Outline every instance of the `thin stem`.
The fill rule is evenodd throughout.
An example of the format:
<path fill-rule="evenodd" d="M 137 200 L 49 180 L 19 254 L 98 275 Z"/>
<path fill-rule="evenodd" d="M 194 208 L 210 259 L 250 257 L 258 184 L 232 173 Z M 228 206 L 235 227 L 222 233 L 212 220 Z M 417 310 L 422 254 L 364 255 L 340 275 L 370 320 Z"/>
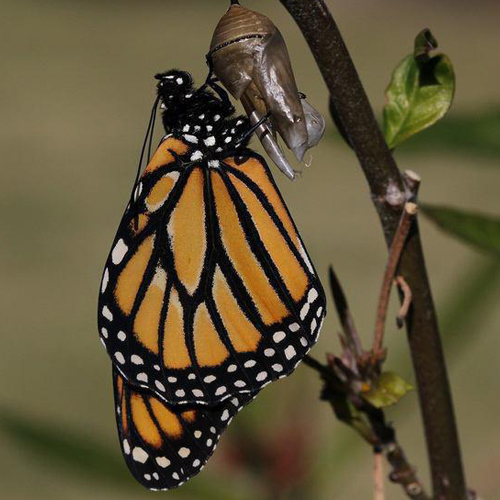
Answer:
<path fill-rule="evenodd" d="M 349 346 L 356 357 L 361 357 L 363 353 L 362 344 L 354 323 L 354 320 L 350 311 L 343 289 L 337 276 L 332 266 L 329 267 L 329 281 L 332 294 L 336 308 L 348 346 Z"/>
<path fill-rule="evenodd" d="M 417 211 L 417 205 L 411 202 L 406 203 L 395 235 L 392 241 L 389 252 L 389 256 L 383 280 L 379 298 L 373 343 L 372 348 L 374 355 L 376 355 L 383 350 L 383 340 L 388 306 L 391 292 L 397 267 L 399 263 L 404 246 L 408 237 L 412 222 Z"/>
<path fill-rule="evenodd" d="M 374 496 L 373 495 L 374 500 L 385 500 L 385 482 L 383 462 L 383 456 L 380 452 L 375 452 L 374 455 L 373 474 Z"/>
<path fill-rule="evenodd" d="M 409 497 L 416 500 L 430 500 L 416 474 L 415 470 L 408 461 L 404 452 L 397 440 L 394 428 L 387 421 L 383 410 L 376 408 L 362 398 L 349 382 L 344 382 L 335 374 L 335 360 L 332 355 L 328 355 L 328 364 L 324 365 L 310 356 L 304 357 L 304 363 L 319 373 L 325 384 L 322 393 L 322 398 L 330 403 L 338 419 L 345 423 L 362 436 L 365 441 L 371 446 L 380 457 L 380 453 L 384 453 L 391 467 L 390 478 L 393 482 L 400 484 Z M 373 479 L 380 484 L 379 469 Z"/>
<path fill-rule="evenodd" d="M 369 185 L 372 199 L 379 216 L 387 244 L 390 245 L 397 228 L 403 206 L 407 198 L 402 177 L 381 132 L 357 72 L 336 23 L 323 0 L 280 0 L 292 16 L 304 35 L 314 56 L 335 104 L 335 109 L 349 142 L 353 148 Z M 467 494 L 451 394 L 436 314 L 427 274 L 417 223 L 415 221 L 401 259 L 399 270 L 413 292 L 412 307 L 406 319 L 408 337 L 416 379 L 425 432 L 433 486 L 434 497 L 440 500 L 467 500 Z"/>
<path fill-rule="evenodd" d="M 330 377 L 331 374 L 329 370 L 326 366 L 322 364 L 314 358 L 309 355 L 306 355 L 303 359 L 303 363 L 316 371 L 323 377 Z"/>
<path fill-rule="evenodd" d="M 400 289 L 403 297 L 401 306 L 398 312 L 396 320 L 398 328 L 401 328 L 403 325 L 410 308 L 412 300 L 412 293 L 410 287 L 402 276 L 396 276 L 396 282 Z"/>
<path fill-rule="evenodd" d="M 385 446 L 385 451 L 387 460 L 392 465 L 392 470 L 389 476 L 392 481 L 401 485 L 408 497 L 414 500 L 431 500 L 425 492 L 421 483 L 416 475 L 415 469 L 409 464 L 401 447 L 397 441 L 393 441 L 393 442 Z"/>

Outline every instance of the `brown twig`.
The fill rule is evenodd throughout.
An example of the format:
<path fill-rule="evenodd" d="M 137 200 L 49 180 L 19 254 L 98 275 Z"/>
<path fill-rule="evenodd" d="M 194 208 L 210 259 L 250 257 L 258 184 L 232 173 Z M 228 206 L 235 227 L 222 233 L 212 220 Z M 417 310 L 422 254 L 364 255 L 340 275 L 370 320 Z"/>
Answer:
<path fill-rule="evenodd" d="M 373 469 L 374 500 L 385 500 L 385 480 L 383 462 L 383 456 L 381 452 L 376 451 L 373 456 L 374 460 Z"/>
<path fill-rule="evenodd" d="M 392 482 L 400 484 L 409 498 L 416 500 L 430 500 L 416 475 L 414 468 L 409 464 L 403 451 L 399 444 L 395 441 L 386 444 L 385 449 L 386 458 L 392 467 L 392 471 L 389 476 Z"/>
<path fill-rule="evenodd" d="M 392 481 L 399 482 L 409 497 L 419 500 L 429 500 L 412 467 L 407 460 L 396 438 L 396 434 L 391 424 L 387 423 L 383 410 L 376 408 L 363 397 L 364 386 L 369 385 L 364 376 L 370 381 L 371 372 L 364 372 L 365 352 L 356 331 L 356 345 L 359 349 L 360 355 L 356 356 L 349 345 L 343 343 L 343 351 L 340 358 L 328 353 L 326 366 L 310 356 L 305 357 L 304 362 L 319 373 L 324 383 L 322 398 L 330 403 L 338 419 L 350 426 L 355 431 L 378 453 L 384 452 L 392 468 L 391 477 Z M 331 269 L 332 291 L 338 314 L 341 323 L 345 324 L 345 336 L 352 335 L 354 321 L 350 314 L 349 305 L 341 284 Z M 350 321 L 345 321 L 348 316 Z"/>
<path fill-rule="evenodd" d="M 388 260 L 379 297 L 372 350 L 375 357 L 383 350 L 383 339 L 384 335 L 386 318 L 390 295 L 397 267 L 413 221 L 417 211 L 417 205 L 411 201 L 405 204 L 401 219 L 390 247 Z"/>
<path fill-rule="evenodd" d="M 404 325 L 404 321 L 409 311 L 412 300 L 412 293 L 410 288 L 405 279 L 401 276 L 397 276 L 395 281 L 400 288 L 403 296 L 402 303 L 397 315 L 396 322 L 399 329 Z"/>
<path fill-rule="evenodd" d="M 324 0 L 279 0 L 292 16 L 304 35 L 334 101 L 337 117 L 347 138 L 357 157 L 369 185 L 372 199 L 380 219 L 387 244 L 390 246 L 398 225 L 404 204 L 407 200 L 406 187 L 393 156 L 385 141 L 354 65 L 338 28 Z M 417 223 L 415 220 L 400 262 L 400 272 L 406 279 L 413 293 L 412 308 L 406 319 L 408 337 L 415 374 L 426 439 L 434 496 L 440 500 L 467 500 L 467 494 L 451 394 L 436 313 L 429 284 Z"/>
<path fill-rule="evenodd" d="M 303 359 L 303 363 L 316 371 L 324 378 L 328 378 L 332 375 L 331 374 L 327 367 L 323 365 L 318 361 L 310 355 L 306 355 Z"/>

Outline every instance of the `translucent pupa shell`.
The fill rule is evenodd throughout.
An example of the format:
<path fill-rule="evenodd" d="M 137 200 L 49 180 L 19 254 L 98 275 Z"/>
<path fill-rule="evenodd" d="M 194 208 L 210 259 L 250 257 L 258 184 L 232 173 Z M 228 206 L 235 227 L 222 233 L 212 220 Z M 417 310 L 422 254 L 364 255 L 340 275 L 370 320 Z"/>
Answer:
<path fill-rule="evenodd" d="M 324 132 L 325 122 L 321 114 L 308 104 L 298 90 L 286 44 L 279 30 L 270 19 L 263 15 L 245 8 L 234 0 L 229 9 L 219 22 L 213 35 L 208 56 L 214 72 L 221 82 L 233 96 L 241 101 L 253 124 L 269 114 L 269 120 L 261 124 L 256 132 L 269 156 L 288 177 L 294 178 L 294 173 L 276 140 L 276 132 L 282 137 L 288 148 L 292 150 L 298 161 L 302 161 L 306 150 L 318 143 Z"/>

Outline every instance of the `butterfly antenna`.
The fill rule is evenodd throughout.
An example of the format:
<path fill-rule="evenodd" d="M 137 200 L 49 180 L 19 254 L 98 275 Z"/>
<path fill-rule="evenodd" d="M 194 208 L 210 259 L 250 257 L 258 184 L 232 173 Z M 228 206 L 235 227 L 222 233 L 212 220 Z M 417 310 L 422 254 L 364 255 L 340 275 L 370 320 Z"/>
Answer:
<path fill-rule="evenodd" d="M 151 112 L 149 121 L 147 129 L 141 150 L 140 156 L 139 160 L 135 179 L 132 190 L 130 202 L 130 207 L 136 201 L 135 197 L 136 189 L 141 173 L 145 150 L 149 143 L 148 160 L 148 164 L 150 159 L 151 146 L 154 128 L 156 117 L 156 112 L 160 98 L 159 94 L 155 99 Z M 138 222 L 137 215 L 134 218 L 134 226 L 137 231 Z"/>
<path fill-rule="evenodd" d="M 154 131 L 157 113 L 158 105 L 157 99 L 154 106 L 153 105 L 152 115 L 151 130 L 149 135 L 148 154 L 147 164 L 149 164 L 151 157 L 152 146 L 152 142 L 154 135 Z"/>

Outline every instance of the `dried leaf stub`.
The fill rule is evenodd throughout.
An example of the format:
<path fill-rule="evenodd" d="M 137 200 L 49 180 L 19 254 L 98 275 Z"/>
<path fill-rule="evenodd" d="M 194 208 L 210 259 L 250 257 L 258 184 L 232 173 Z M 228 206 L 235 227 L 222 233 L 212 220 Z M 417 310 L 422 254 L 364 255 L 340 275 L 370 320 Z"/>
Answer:
<path fill-rule="evenodd" d="M 324 133 L 325 123 L 324 118 L 303 97 L 298 91 L 287 48 L 282 35 L 270 19 L 263 15 L 245 8 L 234 2 L 218 23 L 213 36 L 208 56 L 215 74 L 235 99 L 240 99 L 251 120 L 256 123 L 269 114 L 269 118 L 257 129 L 257 134 L 270 157 L 287 176 L 293 179 L 294 173 L 276 140 L 277 134 L 281 136 L 288 148 L 292 150 L 298 161 L 302 161 L 306 150 L 318 143 Z"/>

